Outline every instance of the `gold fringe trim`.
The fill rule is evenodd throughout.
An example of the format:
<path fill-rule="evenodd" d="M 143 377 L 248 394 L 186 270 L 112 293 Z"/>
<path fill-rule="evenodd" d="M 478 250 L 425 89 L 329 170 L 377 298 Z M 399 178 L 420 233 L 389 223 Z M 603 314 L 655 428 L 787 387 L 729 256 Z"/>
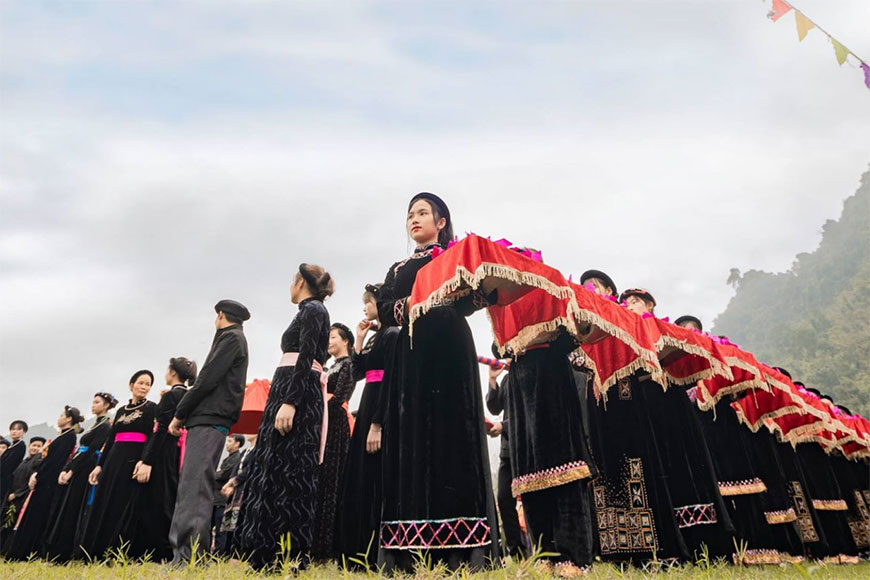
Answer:
<path fill-rule="evenodd" d="M 672 384 L 682 386 L 693 385 L 700 381 L 712 378 L 715 374 L 712 369 L 706 369 L 695 373 L 686 377 L 676 377 L 668 372 L 665 368 L 663 371 L 668 381 Z"/>
<path fill-rule="evenodd" d="M 590 467 L 584 461 L 575 461 L 570 463 L 528 474 L 514 478 L 511 484 L 511 490 L 514 497 L 524 494 L 562 485 L 574 481 L 591 477 Z"/>
<path fill-rule="evenodd" d="M 848 506 L 844 499 L 826 500 L 812 499 L 812 504 L 815 509 L 821 511 L 848 511 Z"/>
<path fill-rule="evenodd" d="M 767 487 L 762 480 L 756 477 L 751 480 L 747 480 L 734 482 L 718 482 L 719 489 L 722 496 L 728 496 L 745 495 L 761 493 L 767 491 Z"/>
<path fill-rule="evenodd" d="M 650 372 L 650 378 L 664 389 L 667 389 L 667 381 L 658 366 L 642 357 L 637 358 L 629 364 L 617 370 L 602 383 L 597 367 L 593 359 L 587 356 L 586 363 L 589 368 L 593 371 L 593 380 L 596 390 L 597 388 L 606 406 L 608 391 L 618 382 L 623 379 L 630 377 L 640 370 L 644 370 Z"/>
<path fill-rule="evenodd" d="M 707 350 L 697 345 L 690 344 L 686 342 L 667 335 L 663 334 L 656 343 L 657 352 L 661 352 L 663 346 L 670 346 L 685 352 L 702 358 L 709 362 L 711 366 L 711 373 L 722 376 L 729 380 L 733 380 L 733 375 L 729 367 L 721 361 L 716 358 Z"/>
<path fill-rule="evenodd" d="M 500 345 L 496 341 L 496 345 L 501 355 L 504 355 L 509 350 L 518 355 L 522 354 L 527 348 L 533 344 L 534 339 L 542 335 L 551 334 L 555 334 L 560 327 L 564 327 L 569 328 L 571 323 L 569 319 L 560 316 L 550 320 L 526 327 L 520 330 L 517 336 L 507 341 L 504 345 Z"/>
<path fill-rule="evenodd" d="M 794 522 L 798 519 L 793 508 L 789 508 L 786 510 L 764 512 L 765 518 L 769 525 L 775 525 Z"/>
<path fill-rule="evenodd" d="M 857 556 L 851 556 L 843 554 L 839 554 L 841 555 L 827 557 L 820 561 L 824 564 L 828 564 L 839 565 L 841 564 L 854 565 L 860 564 L 860 558 Z"/>
<path fill-rule="evenodd" d="M 783 563 L 783 556 L 778 550 L 747 550 L 739 554 L 731 554 L 735 565 L 777 565 Z"/>

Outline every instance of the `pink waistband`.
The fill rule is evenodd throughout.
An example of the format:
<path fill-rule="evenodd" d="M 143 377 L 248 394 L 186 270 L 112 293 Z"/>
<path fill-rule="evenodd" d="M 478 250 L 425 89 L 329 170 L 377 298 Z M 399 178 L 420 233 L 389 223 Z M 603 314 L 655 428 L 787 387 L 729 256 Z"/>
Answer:
<path fill-rule="evenodd" d="M 384 370 L 370 370 L 366 372 L 365 377 L 367 383 L 372 382 L 381 382 L 384 377 Z"/>
<path fill-rule="evenodd" d="M 283 353 L 278 365 L 280 367 L 295 367 L 299 357 L 299 353 L 295 352 L 290 352 L 286 353 Z M 312 370 L 323 373 L 322 365 L 315 359 L 312 363 Z"/>
<path fill-rule="evenodd" d="M 145 443 L 147 439 L 145 434 L 137 432 L 124 432 L 122 433 L 117 433 L 114 438 L 114 442 L 128 442 Z"/>

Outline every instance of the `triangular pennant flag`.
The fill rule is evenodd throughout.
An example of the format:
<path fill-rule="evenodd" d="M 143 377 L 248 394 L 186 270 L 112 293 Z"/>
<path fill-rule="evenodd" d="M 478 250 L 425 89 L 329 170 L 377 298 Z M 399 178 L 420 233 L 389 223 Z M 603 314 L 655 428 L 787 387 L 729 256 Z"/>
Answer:
<path fill-rule="evenodd" d="M 863 63 L 860 65 L 864 72 L 865 78 L 865 84 L 869 90 L 870 88 L 870 65 L 866 64 L 868 63 Z"/>
<path fill-rule="evenodd" d="M 815 24 L 811 21 L 799 11 L 795 10 L 795 18 L 798 36 L 800 41 L 802 41 L 810 30 L 815 27 Z"/>
<path fill-rule="evenodd" d="M 776 21 L 791 10 L 792 6 L 788 4 L 785 0 L 773 0 L 771 9 L 768 13 L 768 17 L 775 22 Z"/>
<path fill-rule="evenodd" d="M 847 57 L 850 52 L 848 49 L 835 39 L 831 37 L 831 41 L 834 47 L 837 60 L 840 65 L 841 65 L 846 61 Z"/>

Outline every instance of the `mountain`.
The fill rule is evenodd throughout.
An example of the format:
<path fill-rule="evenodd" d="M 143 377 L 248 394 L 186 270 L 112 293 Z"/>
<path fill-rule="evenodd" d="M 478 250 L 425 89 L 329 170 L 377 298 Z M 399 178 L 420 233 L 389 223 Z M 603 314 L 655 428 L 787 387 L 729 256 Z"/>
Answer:
<path fill-rule="evenodd" d="M 870 417 L 870 171 L 866 171 L 855 194 L 845 200 L 840 218 L 824 223 L 822 240 L 815 252 L 799 254 L 787 272 L 775 273 L 751 270 L 742 274 L 732 268 L 728 282 L 736 286 L 736 293 L 723 313 L 716 318 L 712 333 L 726 336 L 768 364 L 786 368 L 795 379 L 832 396 L 835 402 L 849 407 L 851 411 Z"/>

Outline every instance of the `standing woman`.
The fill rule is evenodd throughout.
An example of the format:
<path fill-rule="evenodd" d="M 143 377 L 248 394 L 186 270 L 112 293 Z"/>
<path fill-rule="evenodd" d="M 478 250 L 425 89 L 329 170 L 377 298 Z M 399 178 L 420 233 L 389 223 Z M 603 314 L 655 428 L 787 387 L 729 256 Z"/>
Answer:
<path fill-rule="evenodd" d="M 312 545 L 315 510 L 317 465 L 320 452 L 324 404 L 323 388 L 321 384 L 322 366 L 328 358 L 329 314 L 322 301 L 333 293 L 334 284 L 330 275 L 322 267 L 302 263 L 290 289 L 291 301 L 299 306 L 299 311 L 282 337 L 281 344 L 283 355 L 274 375 L 258 434 L 257 445 L 246 464 L 246 470 L 250 469 L 245 488 L 245 496 L 234 537 L 238 551 L 258 570 L 274 563 L 280 552 L 280 542 L 289 535 L 290 542 L 289 557 L 300 558 L 301 566 L 307 566 Z"/>
<path fill-rule="evenodd" d="M 124 542 L 130 540 L 136 502 L 141 485 L 134 479 L 134 472 L 147 442 L 153 431 L 157 404 L 146 399 L 153 383 L 153 374 L 147 370 L 139 370 L 132 376 L 129 383 L 131 398 L 128 404 L 118 410 L 112 428 L 112 434 L 106 443 L 98 464 L 90 473 L 89 482 L 98 486 L 91 515 L 89 519 L 82 544 L 85 557 L 99 559 L 103 557 L 107 550 L 120 547 Z"/>
<path fill-rule="evenodd" d="M 314 545 L 312 551 L 314 558 L 322 560 L 334 558 L 334 536 L 339 487 L 348 451 L 353 425 L 353 419 L 348 408 L 348 402 L 353 393 L 355 386 L 350 355 L 353 345 L 353 335 L 348 327 L 340 323 L 333 323 L 330 329 L 327 352 L 334 358 L 334 363 L 327 373 L 327 425 L 326 446 L 322 463 L 318 466 Z"/>
<path fill-rule="evenodd" d="M 182 439 L 169 433 L 168 427 L 174 416 L 178 404 L 197 377 L 197 366 L 195 362 L 183 357 L 170 358 L 165 377 L 166 385 L 171 388 L 163 392 L 156 409 L 156 420 L 153 434 L 146 445 L 135 471 L 136 479 L 143 486 L 140 492 L 130 556 L 138 558 L 150 552 L 152 560 L 160 562 L 172 559 L 173 553 L 168 537 L 176 501 L 183 445 Z"/>
<path fill-rule="evenodd" d="M 381 284 L 367 285 L 363 297 L 365 318 L 358 324 L 352 360 L 353 380 L 366 380 L 357 413 L 341 484 L 339 505 L 336 517 L 336 531 L 335 544 L 339 565 L 352 566 L 351 559 L 362 560 L 373 563 L 376 559 L 381 511 L 381 455 L 380 451 L 382 414 L 379 406 L 386 359 L 394 344 L 399 330 L 395 327 L 378 327 L 377 297 Z M 370 329 L 375 331 L 367 342 L 365 338 Z"/>
<path fill-rule="evenodd" d="M 69 460 L 76 445 L 76 435 L 79 425 L 83 419 L 78 409 L 74 407 L 66 406 L 56 422 L 60 433 L 49 445 L 46 455 L 31 475 L 29 485 L 31 492 L 11 542 L 7 557 L 16 560 L 25 560 L 33 553 L 40 553 L 43 548 L 44 535 L 49 522 L 52 506 L 58 493 L 59 486 L 58 479 L 62 470 Z"/>
<path fill-rule="evenodd" d="M 94 395 L 91 411 L 96 417 L 95 423 L 82 434 L 74 456 L 58 476 L 58 483 L 61 487 L 59 499 L 52 513 L 46 538 L 44 555 L 48 560 L 60 563 L 70 560 L 81 539 L 85 527 L 90 506 L 87 501 L 90 496 L 88 478 L 90 473 L 97 463 L 100 450 L 111 435 L 111 426 L 108 416 L 108 411 L 115 407 L 118 401 L 110 393 L 99 392 Z"/>
<path fill-rule="evenodd" d="M 453 236 L 449 210 L 439 197 L 427 192 L 414 195 L 407 209 L 406 228 L 417 247 L 413 255 L 391 266 L 377 300 L 380 320 L 384 325 L 401 327 L 387 376 L 388 399 L 383 435 L 384 441 L 383 520 L 381 524 L 379 563 L 389 572 L 396 568 L 410 570 L 414 564 L 413 550 L 431 550 L 432 560 L 444 562 L 451 570 L 466 562 L 476 569 L 498 559 L 498 534 L 484 426 L 484 413 L 476 350 L 465 316 L 488 304 L 478 291 L 444 301 L 416 322 L 413 347 L 409 336 L 407 302 L 419 270 L 431 261 L 434 248 L 445 247 Z"/>

